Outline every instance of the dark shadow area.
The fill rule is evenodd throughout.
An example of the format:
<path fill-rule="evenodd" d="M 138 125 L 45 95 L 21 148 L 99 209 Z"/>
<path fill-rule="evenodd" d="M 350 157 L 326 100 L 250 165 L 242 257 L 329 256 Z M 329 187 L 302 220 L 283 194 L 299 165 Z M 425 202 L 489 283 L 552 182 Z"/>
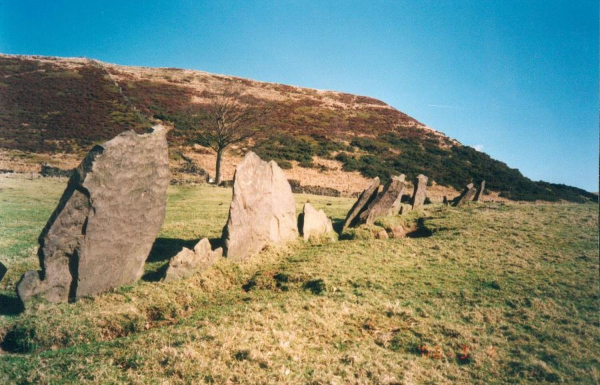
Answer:
<path fill-rule="evenodd" d="M 188 240 L 169 238 L 157 238 L 153 245 L 146 262 L 147 263 L 166 261 L 170 260 L 174 256 L 181 251 L 184 247 L 192 249 L 196 244 L 200 240 Z"/>
<path fill-rule="evenodd" d="M 15 294 L 15 296 L 0 294 L 0 315 L 9 316 L 13 315 L 17 315 L 24 311 L 23 305 L 19 298 Z"/>
<path fill-rule="evenodd" d="M 341 234 L 341 233 L 343 229 L 344 219 L 333 219 L 332 221 L 332 225 L 335 232 L 339 234 Z"/>
<path fill-rule="evenodd" d="M 411 238 L 420 238 L 429 237 L 433 235 L 433 231 L 428 228 L 425 224 L 425 218 L 419 218 L 417 221 L 417 226 L 416 230 L 413 231 L 406 234 L 406 237 Z"/>

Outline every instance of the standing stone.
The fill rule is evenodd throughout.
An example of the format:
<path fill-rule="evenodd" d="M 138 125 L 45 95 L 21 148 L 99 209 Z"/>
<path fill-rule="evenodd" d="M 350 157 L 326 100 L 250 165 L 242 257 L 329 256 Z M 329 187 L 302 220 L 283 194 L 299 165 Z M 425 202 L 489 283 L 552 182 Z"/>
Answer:
<path fill-rule="evenodd" d="M 370 225 L 374 223 L 377 218 L 387 216 L 393 215 L 397 213 L 395 210 L 401 208 L 399 203 L 404 189 L 404 179 L 401 175 L 400 177 L 394 177 L 386 184 L 384 188 L 371 203 L 359 216 L 358 222 L 361 224 L 363 223 Z"/>
<path fill-rule="evenodd" d="M 478 191 L 477 192 L 474 198 L 474 201 L 477 202 L 478 202 L 483 195 L 484 194 L 485 186 L 486 183 L 485 180 L 483 180 Z"/>
<path fill-rule="evenodd" d="M 5 265 L 0 262 L 0 282 L 1 282 L 8 270 Z"/>
<path fill-rule="evenodd" d="M 412 200 L 412 209 L 414 210 L 419 208 L 423 206 L 426 198 L 426 189 L 428 178 L 422 174 L 420 174 L 415 178 L 414 185 L 414 190 Z"/>
<path fill-rule="evenodd" d="M 166 135 L 168 130 L 159 125 L 154 127 L 151 133 L 139 135 L 132 131 L 124 132 L 111 140 L 93 148 L 74 172 L 58 205 L 39 237 L 40 246 L 38 254 L 42 270 L 25 272 L 17 286 L 17 293 L 24 303 L 34 298 L 43 299 L 52 302 L 61 302 L 95 294 L 119 286 L 134 283 L 142 276 L 144 264 L 164 219 L 166 202 L 165 197 L 170 178 Z"/>
<path fill-rule="evenodd" d="M 473 183 L 469 183 L 463 191 L 460 196 L 455 199 L 455 204 L 453 205 L 457 207 L 461 206 L 470 201 L 472 201 L 477 191 L 478 190 L 474 187 Z"/>
<path fill-rule="evenodd" d="M 378 177 L 375 177 L 371 182 L 369 186 L 361 193 L 358 199 L 352 207 L 348 213 L 343 226 L 343 230 L 349 227 L 354 225 L 359 216 L 377 196 L 378 189 L 380 185 L 380 181 Z"/>
<path fill-rule="evenodd" d="M 401 174 L 399 177 L 395 177 L 391 178 L 398 178 L 399 181 L 403 183 L 402 190 L 398 195 L 397 199 L 396 200 L 392 205 L 391 211 L 390 215 L 397 215 L 400 213 L 401 207 L 401 203 L 403 195 L 403 191 L 405 186 L 405 174 Z"/>
<path fill-rule="evenodd" d="M 317 211 L 308 201 L 303 208 L 303 212 L 300 216 L 299 222 L 300 224 L 300 229 L 304 240 L 308 241 L 310 237 L 320 236 L 324 234 L 333 233 L 332 221 L 327 216 L 323 210 Z"/>
<path fill-rule="evenodd" d="M 170 260 L 166 270 L 162 279 L 162 281 L 168 282 L 188 277 L 200 271 L 205 270 L 217 261 L 222 255 L 222 248 L 219 248 L 213 251 L 208 239 L 206 237 L 196 244 L 193 251 L 184 247 L 181 252 L 180 252 Z"/>
<path fill-rule="evenodd" d="M 234 177 L 233 196 L 227 223 L 223 231 L 224 253 L 227 257 L 236 260 L 242 260 L 260 252 L 267 244 L 276 244 L 296 239 L 298 235 L 295 202 L 290 185 L 287 180 L 284 173 L 274 161 L 267 162 L 263 161 L 253 152 L 248 152 L 241 163 L 237 165 Z"/>

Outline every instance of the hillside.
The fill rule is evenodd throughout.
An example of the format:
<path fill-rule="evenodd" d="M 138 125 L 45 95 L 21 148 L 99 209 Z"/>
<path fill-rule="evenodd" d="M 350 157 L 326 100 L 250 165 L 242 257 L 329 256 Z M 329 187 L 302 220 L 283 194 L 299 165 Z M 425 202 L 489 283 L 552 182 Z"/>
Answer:
<path fill-rule="evenodd" d="M 239 265 L 224 258 L 207 270 L 186 279 L 168 283 L 156 282 L 156 271 L 184 246 L 191 247 L 201 238 L 208 237 L 215 244 L 227 219 L 231 190 L 207 185 L 169 187 L 167 217 L 146 265 L 146 275 L 137 283 L 73 303 L 53 304 L 20 313 L 14 287 L 22 273 L 38 266 L 36 239 L 65 187 L 66 180 L 0 176 L 0 260 L 10 268 L 0 284 L 0 384 L 112 383 L 141 384 L 239 383 L 262 384 L 472 384 L 597 383 L 600 366 L 600 329 L 598 325 L 598 212 L 595 204 L 521 204 L 493 202 L 459 208 L 430 204 L 419 219 L 430 236 L 383 240 L 345 239 L 335 243 L 294 242 L 286 246 L 273 247 Z M 298 211 L 307 199 L 340 224 L 354 199 L 295 195 Z"/>
<path fill-rule="evenodd" d="M 30 171 L 44 161 L 63 167 L 74 167 L 83 153 L 95 143 L 106 140 L 127 129 L 142 131 L 158 120 L 174 126 L 169 138 L 174 171 L 184 179 L 188 177 L 179 153 L 197 161 L 199 166 L 211 171 L 211 152 L 194 144 L 193 139 L 182 118 L 191 104 L 205 103 L 214 96 L 228 90 L 239 90 L 244 94 L 243 103 L 255 106 L 269 105 L 273 107 L 267 124 L 277 130 L 269 145 L 255 149 L 264 158 L 276 160 L 286 171 L 290 179 L 298 179 L 302 183 L 334 188 L 348 194 L 359 192 L 368 177 L 380 176 L 385 181 L 393 174 L 405 173 L 410 181 L 420 173 L 426 174 L 439 194 L 457 194 L 468 182 L 486 180 L 488 189 L 496 196 L 518 200 L 574 201 L 598 200 L 596 196 L 578 188 L 529 180 L 518 171 L 432 129 L 381 101 L 369 97 L 269 83 L 196 71 L 166 68 L 124 67 L 91 60 L 0 55 L 0 169 Z M 229 153 L 234 160 L 245 151 L 243 147 Z M 231 165 L 224 174 L 231 173 Z"/>

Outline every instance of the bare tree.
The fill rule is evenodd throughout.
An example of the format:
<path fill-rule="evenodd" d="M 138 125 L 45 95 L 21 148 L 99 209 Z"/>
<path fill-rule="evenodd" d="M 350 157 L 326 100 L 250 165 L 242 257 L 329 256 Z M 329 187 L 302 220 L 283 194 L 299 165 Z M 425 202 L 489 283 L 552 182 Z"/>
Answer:
<path fill-rule="evenodd" d="M 200 104 L 189 108 L 187 116 L 187 127 L 195 132 L 195 141 L 201 144 L 206 145 L 216 151 L 216 171 L 215 182 L 218 186 L 222 181 L 222 161 L 224 153 L 230 146 L 245 142 L 261 133 L 264 138 L 267 130 L 265 123 L 267 115 L 270 110 L 270 106 L 253 106 L 242 103 L 241 98 L 242 94 L 238 92 L 230 92 L 215 97 L 207 104 Z"/>

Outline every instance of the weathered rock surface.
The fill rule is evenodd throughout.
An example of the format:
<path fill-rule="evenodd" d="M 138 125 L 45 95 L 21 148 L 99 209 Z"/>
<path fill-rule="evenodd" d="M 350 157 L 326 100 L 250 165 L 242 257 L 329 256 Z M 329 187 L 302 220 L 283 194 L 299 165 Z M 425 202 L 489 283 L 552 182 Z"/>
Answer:
<path fill-rule="evenodd" d="M 206 237 L 196 244 L 193 250 L 185 248 L 170 260 L 166 270 L 162 279 L 162 281 L 168 282 L 188 277 L 198 272 L 205 270 L 217 261 L 222 256 L 223 252 L 222 248 L 218 248 L 213 251 L 208 239 Z"/>
<path fill-rule="evenodd" d="M 371 182 L 369 186 L 361 193 L 357 200 L 348 213 L 343 226 L 343 231 L 347 228 L 356 224 L 358 217 L 368 206 L 377 196 L 378 189 L 380 185 L 380 181 L 378 177 L 375 177 Z"/>
<path fill-rule="evenodd" d="M 404 174 L 401 174 L 401 175 L 397 177 L 393 177 L 392 179 L 396 178 L 401 182 L 403 183 L 402 190 L 398 195 L 396 200 L 393 202 L 390 215 L 397 215 L 400 213 L 403 194 L 405 185 L 405 178 L 406 178 Z"/>
<path fill-rule="evenodd" d="M 459 197 L 455 198 L 454 202 L 454 206 L 458 207 L 463 205 L 470 201 L 472 201 L 478 189 L 474 188 L 474 187 L 473 183 L 469 183 L 466 187 L 462 192 Z"/>
<path fill-rule="evenodd" d="M 473 200 L 476 202 L 478 202 L 483 195 L 484 194 L 485 186 L 486 183 L 484 179 L 481 184 L 479 189 L 478 189 L 476 194 Z"/>
<path fill-rule="evenodd" d="M 401 197 L 404 190 L 404 176 L 394 177 L 385 185 L 383 189 L 369 205 L 359 216 L 358 223 L 363 224 L 372 225 L 377 218 L 398 214 L 395 210 L 399 210 Z"/>
<path fill-rule="evenodd" d="M 316 210 L 308 201 L 303 208 L 303 212 L 300 216 L 299 223 L 302 236 L 305 241 L 309 240 L 310 237 L 316 237 L 333 232 L 332 221 L 327 216 L 323 210 Z"/>
<path fill-rule="evenodd" d="M 26 272 L 17 286 L 17 293 L 24 303 L 34 298 L 39 298 L 54 302 L 60 302 L 95 294 L 111 288 L 135 282 L 142 276 L 144 264 L 164 219 L 166 202 L 165 197 L 170 178 L 166 135 L 168 130 L 161 126 L 156 126 L 151 133 L 139 135 L 132 131 L 124 132 L 106 143 L 94 147 L 87 155 L 71 177 L 57 207 L 39 237 L 40 246 L 38 254 L 42 270 Z"/>
<path fill-rule="evenodd" d="M 1 282 L 8 270 L 5 265 L 0 262 L 0 282 Z"/>
<path fill-rule="evenodd" d="M 287 180 L 284 173 L 274 161 L 267 162 L 263 161 L 253 152 L 248 152 L 241 163 L 237 165 L 234 177 L 233 196 L 228 220 L 223 232 L 224 248 L 224 255 L 235 260 L 243 260 L 259 252 L 268 244 L 276 244 L 296 239 L 298 234 L 295 202 L 290 185 Z"/>
<path fill-rule="evenodd" d="M 414 210 L 419 208 L 423 206 L 426 198 L 426 188 L 428 179 L 425 175 L 421 174 L 415 178 L 414 185 L 414 190 L 411 202 L 412 202 L 412 209 Z"/>

